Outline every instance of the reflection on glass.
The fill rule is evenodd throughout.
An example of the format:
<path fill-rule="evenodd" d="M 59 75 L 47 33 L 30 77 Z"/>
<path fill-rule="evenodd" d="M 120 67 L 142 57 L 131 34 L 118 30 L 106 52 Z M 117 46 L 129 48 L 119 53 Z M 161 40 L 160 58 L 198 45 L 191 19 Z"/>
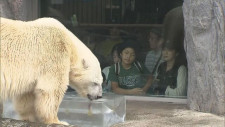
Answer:
<path fill-rule="evenodd" d="M 53 17 L 59 20 L 81 40 L 86 44 L 99 60 L 105 80 L 103 84 L 103 93 L 112 92 L 123 94 L 146 96 L 173 97 L 186 97 L 187 91 L 187 76 L 186 57 L 184 50 L 183 39 L 183 29 L 182 0 L 174 0 L 170 1 L 166 0 L 121 0 L 96 0 L 64 1 L 57 3 L 50 1 L 40 0 L 41 10 L 41 17 Z M 133 48 L 129 46 L 125 48 L 124 52 L 120 51 L 123 50 L 118 46 L 126 43 L 135 44 Z M 71 19 L 75 14 L 79 24 L 75 27 Z"/>

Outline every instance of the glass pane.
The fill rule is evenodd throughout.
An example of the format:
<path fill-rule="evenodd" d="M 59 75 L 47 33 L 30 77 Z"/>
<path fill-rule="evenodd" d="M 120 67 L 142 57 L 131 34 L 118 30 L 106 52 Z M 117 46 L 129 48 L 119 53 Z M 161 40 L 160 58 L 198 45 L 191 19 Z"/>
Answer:
<path fill-rule="evenodd" d="M 187 65 L 183 42 L 184 38 L 183 33 L 184 35 L 182 8 L 182 0 L 100 0 L 54 0 L 48 1 L 44 0 L 40 0 L 40 6 L 41 17 L 54 17 L 60 21 L 91 49 L 100 62 L 103 74 L 105 78 L 103 85 L 103 93 L 111 92 L 128 95 L 163 97 L 171 97 L 186 98 L 187 90 Z"/>

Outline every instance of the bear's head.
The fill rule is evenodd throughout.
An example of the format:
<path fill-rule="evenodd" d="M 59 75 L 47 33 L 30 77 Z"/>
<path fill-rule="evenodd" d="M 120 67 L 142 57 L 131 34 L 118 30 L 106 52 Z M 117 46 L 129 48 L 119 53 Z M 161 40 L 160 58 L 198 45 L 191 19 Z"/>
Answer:
<path fill-rule="evenodd" d="M 103 79 L 101 71 L 100 65 L 97 59 L 91 60 L 92 59 L 87 60 L 83 60 L 85 59 L 81 60 L 81 64 L 79 67 L 73 68 L 71 69 L 70 74 L 70 86 L 74 89 L 75 89 L 78 94 L 84 97 L 86 97 L 90 99 L 90 100 L 94 100 L 102 97 L 102 85 Z"/>

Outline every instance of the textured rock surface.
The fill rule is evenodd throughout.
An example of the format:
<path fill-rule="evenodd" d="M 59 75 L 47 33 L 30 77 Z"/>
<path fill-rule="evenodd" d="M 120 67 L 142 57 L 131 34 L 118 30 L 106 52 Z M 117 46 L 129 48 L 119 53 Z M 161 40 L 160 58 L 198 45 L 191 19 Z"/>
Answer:
<path fill-rule="evenodd" d="M 30 20 L 38 18 L 37 17 L 38 5 L 37 7 L 38 0 L 32 0 L 34 1 L 28 0 L 0 0 L 0 16 L 3 17 L 13 19 L 25 20 L 23 21 Z"/>
<path fill-rule="evenodd" d="M 224 93 L 225 89 L 224 79 L 225 79 L 225 69 L 224 65 L 225 47 L 225 37 L 224 28 L 225 30 L 224 22 L 225 16 L 224 0 L 184 0 L 183 8 L 183 12 L 185 21 L 185 49 L 187 54 L 188 66 L 188 83 L 188 106 L 190 109 L 205 112 L 209 112 L 217 114 L 225 114 L 225 103 L 224 101 L 225 97 Z"/>
<path fill-rule="evenodd" d="M 9 4 L 7 0 L 1 0 L 0 3 L 0 16 L 3 17 L 7 16 L 9 18 L 14 19 L 14 16 L 9 6 Z"/>
<path fill-rule="evenodd" d="M 75 127 L 77 126 L 68 125 L 70 126 L 56 124 L 46 125 L 47 124 L 38 123 L 23 121 L 10 119 L 4 118 L 0 118 L 0 123 L 1 127 Z"/>

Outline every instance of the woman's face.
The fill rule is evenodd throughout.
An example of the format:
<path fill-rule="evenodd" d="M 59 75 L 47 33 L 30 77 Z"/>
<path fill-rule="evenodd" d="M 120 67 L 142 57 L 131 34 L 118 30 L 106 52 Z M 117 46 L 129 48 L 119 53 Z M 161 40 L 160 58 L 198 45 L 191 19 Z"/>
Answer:
<path fill-rule="evenodd" d="M 126 48 L 125 48 L 120 55 L 121 57 L 122 62 L 127 65 L 131 65 L 134 61 L 136 57 L 136 56 L 135 52 L 133 48 L 128 48 L 130 47 Z"/>
<path fill-rule="evenodd" d="M 114 51 L 113 54 L 113 59 L 114 63 L 117 63 L 121 61 L 117 52 L 118 51 Z"/>
<path fill-rule="evenodd" d="M 175 60 L 177 54 L 175 50 L 173 49 L 164 48 L 162 54 L 165 61 L 170 61 Z"/>
<path fill-rule="evenodd" d="M 149 45 L 152 50 L 153 48 L 153 50 L 158 48 L 159 37 L 154 33 L 150 32 L 149 34 L 149 38 L 148 42 L 149 40 Z"/>

